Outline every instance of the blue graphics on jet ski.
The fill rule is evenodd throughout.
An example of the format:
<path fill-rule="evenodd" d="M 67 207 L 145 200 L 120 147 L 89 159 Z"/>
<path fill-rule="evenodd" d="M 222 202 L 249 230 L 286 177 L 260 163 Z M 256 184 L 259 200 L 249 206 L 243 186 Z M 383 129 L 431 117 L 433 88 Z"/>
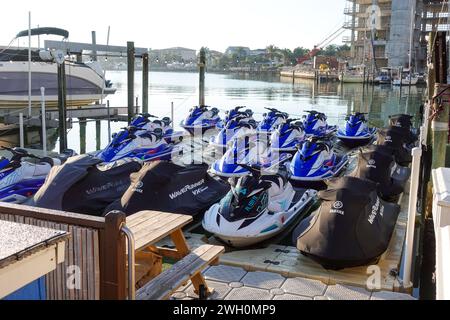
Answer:
<path fill-rule="evenodd" d="M 105 162 L 111 162 L 126 158 L 130 158 L 139 159 L 143 161 L 166 160 L 171 160 L 172 154 L 178 152 L 178 147 L 166 142 L 162 129 L 156 129 L 153 131 L 148 131 L 145 129 L 132 126 L 124 128 L 118 133 L 113 135 L 113 139 L 109 145 L 105 149 L 98 152 L 96 156 Z M 144 132 L 139 134 L 138 132 Z"/>
<path fill-rule="evenodd" d="M 186 119 L 181 122 L 181 127 L 188 131 L 192 136 L 196 133 L 203 133 L 210 129 L 216 128 L 220 121 L 219 112 L 218 108 L 212 108 L 210 109 L 206 106 L 195 106 L 190 110 L 189 114 Z"/>
<path fill-rule="evenodd" d="M 265 112 L 263 121 L 259 124 L 258 129 L 257 127 L 258 132 L 263 133 L 270 134 L 280 125 L 286 122 L 286 121 L 289 117 L 289 115 L 276 109 L 272 108 L 264 108 L 270 112 L 266 114 Z"/>
<path fill-rule="evenodd" d="M 277 165 L 285 162 L 291 158 L 288 154 L 283 154 L 276 157 L 274 153 L 272 153 L 266 142 L 261 141 L 256 135 L 252 136 L 247 136 L 234 140 L 232 147 L 222 156 L 222 158 L 214 162 L 210 170 L 211 173 L 224 178 L 241 177 L 250 174 L 248 170 L 239 164 L 254 165 L 258 165 L 267 170 L 273 168 Z"/>
<path fill-rule="evenodd" d="M 241 115 L 230 120 L 220 131 L 217 135 L 212 138 L 210 144 L 215 147 L 220 151 L 225 152 L 227 147 L 234 139 L 245 136 L 252 135 L 256 135 L 256 123 L 253 119 L 249 119 L 245 116 Z"/>
<path fill-rule="evenodd" d="M 327 116 L 323 113 L 315 111 L 304 111 L 308 113 L 304 118 L 304 129 L 307 136 L 311 136 L 316 137 L 323 138 L 332 134 L 337 131 L 337 126 L 329 126 L 327 122 Z"/>
<path fill-rule="evenodd" d="M 241 111 L 241 110 L 246 107 L 242 106 L 239 106 L 235 108 L 228 111 L 226 111 L 226 115 L 225 119 L 220 121 L 217 125 L 218 129 L 223 129 L 229 122 L 238 118 L 246 122 L 253 120 L 253 111 L 249 109 L 245 110 L 246 111 Z"/>
<path fill-rule="evenodd" d="M 280 124 L 271 136 L 271 147 L 272 151 L 281 153 L 285 152 L 292 153 L 297 151 L 297 148 L 300 143 L 305 140 L 306 136 L 302 122 L 298 121 L 298 119 L 288 119 L 285 124 Z"/>
<path fill-rule="evenodd" d="M 261 245 L 265 241 L 285 231 L 306 212 L 316 195 L 315 190 L 295 190 L 287 178 L 286 172 L 280 172 L 269 175 L 262 175 L 262 167 L 242 165 L 249 174 L 236 180 L 230 179 L 231 191 L 223 198 L 221 202 L 214 205 L 206 212 L 202 223 L 203 228 L 227 244 L 234 247 L 245 247 L 257 244 Z"/>
<path fill-rule="evenodd" d="M 337 138 L 341 140 L 345 145 L 352 148 L 365 145 L 371 142 L 375 137 L 377 130 L 376 128 L 369 128 L 367 125 L 367 120 L 364 113 L 357 112 L 353 114 L 346 117 L 346 125 L 345 130 L 339 130 L 337 134 Z"/>
<path fill-rule="evenodd" d="M 347 164 L 349 160 L 348 155 L 338 156 L 333 150 L 329 142 L 326 142 L 317 138 L 309 138 L 309 139 L 301 143 L 298 151 L 295 155 L 290 165 L 290 179 L 300 186 L 320 189 L 325 187 L 324 180 L 338 176 Z"/>
<path fill-rule="evenodd" d="M 11 149 L 3 146 L 2 149 L 10 151 L 13 155 L 11 159 L 7 159 L 3 157 L 0 160 L 0 201 L 18 204 L 25 202 L 39 190 L 44 183 L 47 176 L 53 166 L 60 164 L 69 156 L 73 155 L 73 151 L 67 152 L 67 154 L 58 158 L 41 158 L 27 152 L 26 150 L 18 148 Z M 36 159 L 36 163 L 29 162 L 24 160 L 25 158 Z"/>

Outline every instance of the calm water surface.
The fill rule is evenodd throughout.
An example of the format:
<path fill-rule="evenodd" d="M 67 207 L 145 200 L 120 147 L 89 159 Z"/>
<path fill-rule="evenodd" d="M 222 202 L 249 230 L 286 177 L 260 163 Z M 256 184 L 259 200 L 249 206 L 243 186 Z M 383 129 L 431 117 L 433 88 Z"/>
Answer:
<path fill-rule="evenodd" d="M 419 87 L 392 88 L 391 86 L 364 87 L 360 84 L 322 83 L 318 84 L 313 81 L 297 79 L 294 84 L 291 79 L 272 76 L 246 76 L 211 74 L 206 74 L 206 104 L 224 111 L 239 105 L 246 106 L 254 111 L 256 120 L 261 120 L 265 107 L 274 107 L 289 113 L 293 117 L 301 117 L 304 110 L 318 110 L 328 115 L 330 124 L 343 125 L 346 114 L 356 111 L 369 113 L 369 122 L 375 126 L 383 126 L 387 124 L 389 114 L 406 113 L 417 116 L 426 89 Z M 175 124 L 178 126 L 191 107 L 198 103 L 198 73 L 150 72 L 149 112 L 157 116 L 171 116 L 171 103 L 174 103 Z M 108 97 L 111 107 L 127 105 L 127 93 L 126 72 L 120 71 L 111 71 L 107 73 L 107 78 L 112 80 L 117 88 L 116 94 Z M 97 146 L 95 122 L 88 122 L 86 129 L 86 152 L 97 151 Z M 80 153 L 80 126 L 75 122 L 68 135 L 68 143 L 70 147 Z M 107 121 L 102 121 L 100 140 L 101 149 L 108 144 Z M 139 71 L 135 74 L 135 94 L 141 102 L 142 82 L 142 75 Z M 111 122 L 112 133 L 121 129 L 126 123 Z M 57 140 L 53 145 L 54 150 L 60 150 Z"/>

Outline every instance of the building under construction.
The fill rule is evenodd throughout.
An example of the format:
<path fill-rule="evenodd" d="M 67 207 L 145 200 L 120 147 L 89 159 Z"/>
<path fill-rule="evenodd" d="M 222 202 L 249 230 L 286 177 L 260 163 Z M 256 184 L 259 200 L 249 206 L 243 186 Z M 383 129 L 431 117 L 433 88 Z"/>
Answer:
<path fill-rule="evenodd" d="M 449 17 L 448 0 L 348 0 L 345 10 L 346 20 L 343 28 L 350 29 L 351 35 L 344 38 L 344 42 L 350 43 L 352 62 L 355 65 L 373 66 L 377 69 L 384 67 L 396 68 L 401 67 L 408 68 L 410 64 L 416 71 L 421 72 L 426 68 L 427 46 L 427 37 L 430 31 L 449 31 Z"/>

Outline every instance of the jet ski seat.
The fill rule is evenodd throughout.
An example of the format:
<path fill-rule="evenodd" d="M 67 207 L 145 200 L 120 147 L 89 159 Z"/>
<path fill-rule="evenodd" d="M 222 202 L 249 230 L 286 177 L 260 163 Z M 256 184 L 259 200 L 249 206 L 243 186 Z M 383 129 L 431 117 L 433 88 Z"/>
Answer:
<path fill-rule="evenodd" d="M 287 176 L 281 175 L 266 175 L 268 176 L 263 176 L 260 178 L 264 181 L 270 182 L 271 183 L 271 187 L 269 190 L 269 195 L 271 198 L 274 197 L 281 195 L 284 191 L 288 183 L 288 179 Z"/>

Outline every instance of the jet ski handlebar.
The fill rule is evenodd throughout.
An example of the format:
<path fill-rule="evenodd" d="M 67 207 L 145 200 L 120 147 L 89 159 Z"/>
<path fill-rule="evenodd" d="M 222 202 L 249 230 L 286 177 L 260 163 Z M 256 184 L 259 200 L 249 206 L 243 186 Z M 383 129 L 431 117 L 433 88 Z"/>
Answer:
<path fill-rule="evenodd" d="M 42 160 L 42 158 L 28 152 L 27 150 L 19 148 L 11 148 L 3 146 L 1 147 L 0 148 L 1 150 L 5 150 L 11 152 L 13 155 L 13 159 L 11 160 L 20 160 L 23 158 L 31 158 L 39 160 Z"/>

